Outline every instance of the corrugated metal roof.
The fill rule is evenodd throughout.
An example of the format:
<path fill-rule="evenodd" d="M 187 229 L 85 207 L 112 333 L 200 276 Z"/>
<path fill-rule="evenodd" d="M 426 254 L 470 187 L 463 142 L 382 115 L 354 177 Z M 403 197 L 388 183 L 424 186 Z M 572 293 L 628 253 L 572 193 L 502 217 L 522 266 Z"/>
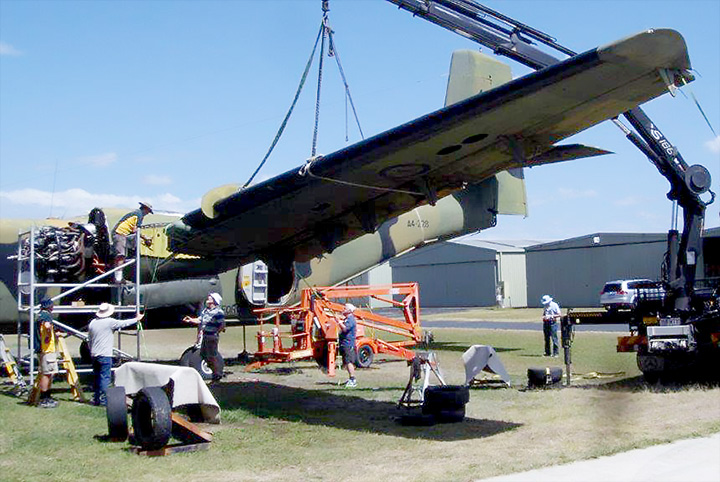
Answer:
<path fill-rule="evenodd" d="M 538 251 L 563 249 L 582 248 L 595 246 L 599 247 L 604 246 L 645 243 L 667 242 L 667 233 L 595 233 L 582 236 L 553 242 L 538 244 L 533 246 L 527 247 L 526 251 Z"/>

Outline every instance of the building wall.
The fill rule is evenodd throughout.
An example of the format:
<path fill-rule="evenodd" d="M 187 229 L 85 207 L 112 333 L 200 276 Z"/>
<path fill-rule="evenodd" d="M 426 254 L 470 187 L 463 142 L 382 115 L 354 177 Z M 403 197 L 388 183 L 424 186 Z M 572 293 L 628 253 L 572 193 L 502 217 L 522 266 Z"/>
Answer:
<path fill-rule="evenodd" d="M 490 306 L 495 304 L 495 273 L 496 265 L 494 261 L 453 263 L 418 265 L 393 268 L 393 281 L 397 283 L 412 282 L 419 282 L 420 302 L 422 307 L 449 307 Z"/>
<path fill-rule="evenodd" d="M 428 246 L 390 261 L 394 283 L 419 282 L 421 307 L 446 307 L 491 306 L 495 304 L 495 292 L 496 270 L 495 251 L 456 243 L 442 242 L 435 245 Z"/>
<path fill-rule="evenodd" d="M 510 307 L 519 308 L 527 306 L 526 260 L 525 253 L 505 252 L 497 252 L 497 260 L 499 275 L 499 282 L 502 286 L 503 290 L 503 307 Z"/>
<path fill-rule="evenodd" d="M 562 242 L 536 246 L 528 248 L 526 252 L 527 272 L 527 288 L 528 306 L 541 306 L 540 299 L 542 295 L 549 294 L 564 307 L 592 307 L 599 306 L 599 294 L 606 281 L 618 279 L 646 278 L 655 280 L 661 278 L 661 267 L 666 249 L 666 240 L 664 235 L 597 235 Z"/>

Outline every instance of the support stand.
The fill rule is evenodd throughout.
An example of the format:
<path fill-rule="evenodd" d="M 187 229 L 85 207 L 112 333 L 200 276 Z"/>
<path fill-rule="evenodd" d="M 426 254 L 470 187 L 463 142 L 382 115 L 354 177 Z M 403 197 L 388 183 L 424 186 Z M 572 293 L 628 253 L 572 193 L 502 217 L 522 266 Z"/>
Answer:
<path fill-rule="evenodd" d="M 446 385 L 440 369 L 438 360 L 434 352 L 430 351 L 426 352 L 417 352 L 413 360 L 407 363 L 411 368 L 409 381 L 397 405 L 401 407 L 409 408 L 421 405 L 424 401 L 424 393 L 429 385 L 431 372 L 435 375 L 441 385 Z M 418 395 L 418 398 L 413 398 L 414 393 Z"/>

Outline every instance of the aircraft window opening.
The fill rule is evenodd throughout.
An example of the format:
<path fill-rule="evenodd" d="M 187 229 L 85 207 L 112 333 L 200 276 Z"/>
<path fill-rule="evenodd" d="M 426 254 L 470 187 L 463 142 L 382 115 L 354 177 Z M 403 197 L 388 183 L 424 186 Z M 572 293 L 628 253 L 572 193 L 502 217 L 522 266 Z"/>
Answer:
<path fill-rule="evenodd" d="M 488 137 L 488 134 L 477 134 L 468 137 L 462 141 L 462 144 L 471 144 L 482 140 Z"/>
<path fill-rule="evenodd" d="M 442 149 L 437 152 L 437 155 L 442 155 L 442 156 L 451 154 L 452 153 L 459 151 L 463 147 L 460 145 L 452 145 L 446 147 Z"/>

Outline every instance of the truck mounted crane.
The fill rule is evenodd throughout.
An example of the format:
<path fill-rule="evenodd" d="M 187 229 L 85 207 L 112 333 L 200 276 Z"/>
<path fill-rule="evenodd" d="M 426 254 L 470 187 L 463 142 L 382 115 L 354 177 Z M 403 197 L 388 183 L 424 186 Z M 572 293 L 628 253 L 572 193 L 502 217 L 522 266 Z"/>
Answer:
<path fill-rule="evenodd" d="M 571 325 L 579 323 L 628 323 L 632 334 L 618 339 L 618 351 L 637 351 L 638 366 L 648 380 L 655 380 L 662 376 L 692 368 L 718 367 L 720 331 L 720 294 L 717 287 L 702 291 L 696 288 L 696 272 L 702 249 L 702 233 L 706 207 L 714 201 L 715 193 L 711 191 L 711 175 L 703 165 L 688 165 L 679 152 L 639 106 L 622 114 L 630 127 L 617 118 L 611 120 L 634 145 L 641 150 L 671 185 L 667 197 L 683 210 L 683 228 L 681 234 L 674 228 L 668 232 L 668 248 L 662 272 L 665 289 L 652 292 L 640 292 L 637 309 L 629 312 L 571 312 L 564 321 L 565 355 L 568 367 Z M 471 0 L 387 0 L 400 8 L 489 48 L 496 54 L 508 57 L 532 69 L 541 70 L 561 60 L 537 47 L 542 45 L 566 56 L 575 56 L 575 52 L 561 45 L 551 36 Z M 673 96 L 677 79 L 663 78 Z M 665 77 L 668 73 L 658 72 Z"/>

